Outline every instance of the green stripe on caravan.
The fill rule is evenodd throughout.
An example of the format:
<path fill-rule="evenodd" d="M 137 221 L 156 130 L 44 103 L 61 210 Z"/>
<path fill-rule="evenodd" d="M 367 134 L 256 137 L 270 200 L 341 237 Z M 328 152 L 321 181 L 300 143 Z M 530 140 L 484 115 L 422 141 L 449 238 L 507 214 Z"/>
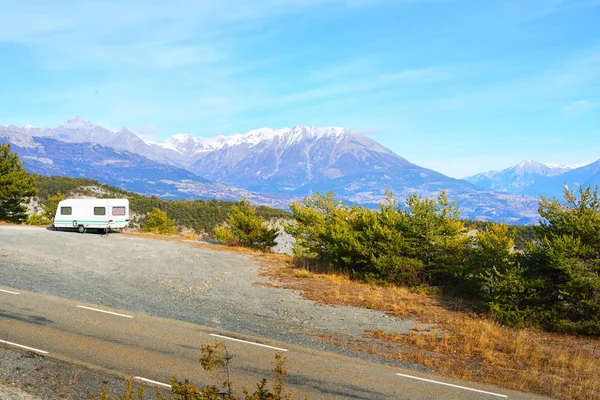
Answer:
<path fill-rule="evenodd" d="M 109 221 L 107 220 L 56 220 L 53 222 L 58 223 L 67 223 L 78 222 L 84 223 L 88 222 L 99 223 L 109 223 Z M 115 220 L 111 223 L 127 222 L 128 221 L 122 220 Z"/>

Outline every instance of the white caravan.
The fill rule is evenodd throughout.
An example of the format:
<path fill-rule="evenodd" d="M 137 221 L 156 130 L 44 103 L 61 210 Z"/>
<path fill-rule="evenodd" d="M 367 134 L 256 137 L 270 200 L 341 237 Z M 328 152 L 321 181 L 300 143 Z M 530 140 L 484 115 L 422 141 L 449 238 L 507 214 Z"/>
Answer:
<path fill-rule="evenodd" d="M 119 199 L 111 198 L 107 199 L 93 198 L 91 199 L 66 199 L 59 202 L 53 224 L 54 228 L 67 228 L 76 229 L 81 233 L 85 233 L 87 229 L 98 229 L 102 230 L 115 229 L 121 229 L 127 226 L 129 219 L 129 203 L 128 199 Z"/>

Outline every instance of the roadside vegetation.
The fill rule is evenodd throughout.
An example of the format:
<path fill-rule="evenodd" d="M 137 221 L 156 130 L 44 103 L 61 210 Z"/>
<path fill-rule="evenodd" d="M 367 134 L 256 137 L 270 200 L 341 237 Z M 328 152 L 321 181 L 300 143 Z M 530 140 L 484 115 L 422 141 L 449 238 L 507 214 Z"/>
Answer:
<path fill-rule="evenodd" d="M 445 376 L 495 385 L 516 390 L 536 393 L 566 400 L 600 399 L 600 339 L 587 336 L 578 336 L 546 332 L 538 329 L 509 327 L 478 311 L 468 302 L 459 297 L 442 294 L 437 288 L 425 287 L 413 288 L 368 283 L 351 279 L 349 275 L 341 272 L 314 272 L 295 266 L 293 260 L 274 255 L 264 255 L 263 260 L 263 273 L 272 278 L 274 286 L 300 292 L 306 298 L 322 304 L 360 307 L 384 312 L 390 316 L 418 321 L 409 334 L 394 334 L 376 330 L 365 332 L 362 338 L 345 335 L 320 335 L 315 338 L 322 342 L 396 362 L 413 363 Z"/>
<path fill-rule="evenodd" d="M 291 394 L 286 391 L 284 379 L 287 374 L 285 367 L 286 358 L 278 351 L 275 352 L 272 372 L 273 376 L 273 383 L 270 389 L 266 378 L 262 379 L 253 391 L 243 387 L 241 395 L 236 391 L 231 369 L 233 357 L 223 342 L 217 342 L 212 345 L 205 345 L 201 346 L 202 357 L 199 361 L 201 367 L 220 383 L 203 387 L 195 386 L 187 380 L 179 381 L 174 376 L 171 380 L 171 392 L 174 396 L 165 397 L 160 389 L 156 389 L 156 400 L 220 400 L 224 399 L 233 400 L 292 400 Z M 111 396 L 105 388 L 101 391 L 100 400 L 127 400 L 144 399 L 145 386 L 141 384 L 136 392 L 133 387 L 131 380 L 126 380 L 127 387 L 122 397 Z"/>
<path fill-rule="evenodd" d="M 456 206 L 442 192 L 437 199 L 422 198 L 416 195 L 408 196 L 405 207 L 397 203 L 391 192 L 378 210 L 346 205 L 335 198 L 333 194 L 317 195 L 291 205 L 294 221 L 285 229 L 298 239 L 295 250 L 296 262 L 309 268 L 333 268 L 361 281 L 415 288 L 436 288 L 444 293 L 462 298 L 476 309 L 487 313 L 500 323 L 522 327 L 539 327 L 557 332 L 600 336 L 600 204 L 597 190 L 580 189 L 579 195 L 565 189 L 564 200 L 541 198 L 539 210 L 543 222 L 535 229 L 539 240 L 529 242 L 524 252 L 514 251 L 514 239 L 507 226 L 502 224 L 488 224 L 484 230 L 475 234 L 469 234 Z"/>
<path fill-rule="evenodd" d="M 218 225 L 215 229 L 215 234 L 218 241 L 230 246 L 238 246 L 263 250 L 267 250 L 271 248 L 276 244 L 275 240 L 278 234 L 278 229 L 270 227 L 263 217 L 257 215 L 255 208 L 251 206 L 248 200 L 244 199 L 232 207 L 225 223 Z"/>

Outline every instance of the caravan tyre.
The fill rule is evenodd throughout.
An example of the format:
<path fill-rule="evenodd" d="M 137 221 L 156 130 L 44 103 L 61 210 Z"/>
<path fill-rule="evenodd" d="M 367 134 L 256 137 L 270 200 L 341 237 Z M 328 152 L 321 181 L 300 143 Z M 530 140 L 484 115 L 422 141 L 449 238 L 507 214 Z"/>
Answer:
<path fill-rule="evenodd" d="M 79 225 L 78 228 L 78 232 L 80 233 L 84 233 L 86 232 L 86 228 L 82 225 Z"/>

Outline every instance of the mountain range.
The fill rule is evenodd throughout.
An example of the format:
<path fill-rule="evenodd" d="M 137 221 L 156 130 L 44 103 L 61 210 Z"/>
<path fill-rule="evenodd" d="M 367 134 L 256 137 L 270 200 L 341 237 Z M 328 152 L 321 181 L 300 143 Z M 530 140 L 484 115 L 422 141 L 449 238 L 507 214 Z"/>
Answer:
<path fill-rule="evenodd" d="M 584 165 L 560 165 L 544 163 L 533 160 L 526 160 L 516 165 L 500 171 L 491 171 L 463 178 L 467 181 L 487 189 L 508 193 L 538 197 L 542 195 L 549 197 L 561 197 L 565 187 L 571 190 L 577 190 L 582 187 L 600 185 L 600 160 Z"/>
<path fill-rule="evenodd" d="M 278 129 L 262 128 L 242 134 L 204 138 L 187 135 L 176 135 L 161 143 L 149 143 L 128 129 L 113 130 L 93 124 L 81 117 L 75 117 L 54 128 L 0 126 L 0 142 L 11 143 L 30 171 L 38 173 L 89 177 L 129 190 L 171 198 L 205 198 L 238 199 L 244 196 L 257 203 L 285 208 L 293 200 L 298 200 L 317 191 L 324 192 L 331 190 L 346 201 L 373 207 L 383 198 L 385 189 L 392 189 L 399 200 L 412 193 L 433 197 L 441 190 L 447 190 L 450 200 L 456 200 L 465 218 L 500 221 L 517 224 L 537 223 L 537 198 L 511 192 L 503 187 L 491 185 L 497 175 L 470 177 L 471 182 L 452 178 L 414 164 L 371 139 L 343 128 L 321 128 L 302 126 Z M 545 177 L 561 176 L 557 170 L 543 172 Z"/>

